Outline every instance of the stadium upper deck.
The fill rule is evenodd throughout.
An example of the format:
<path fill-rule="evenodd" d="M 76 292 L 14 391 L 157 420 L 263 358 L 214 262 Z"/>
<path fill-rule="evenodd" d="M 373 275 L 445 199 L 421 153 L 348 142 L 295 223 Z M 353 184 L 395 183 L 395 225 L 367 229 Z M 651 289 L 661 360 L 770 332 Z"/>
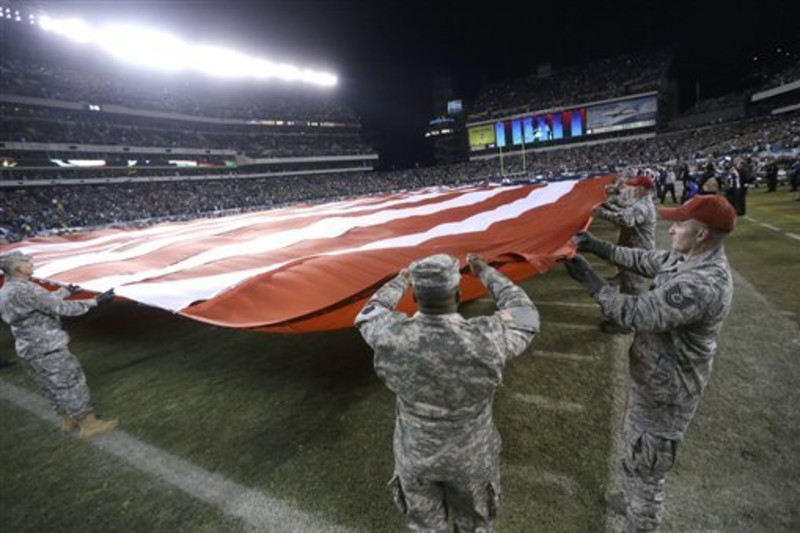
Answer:
<path fill-rule="evenodd" d="M 0 57 L 0 146 L 5 178 L 29 177 L 34 169 L 42 179 L 63 177 L 65 168 L 75 175 L 89 178 L 99 174 L 129 177 L 186 173 L 186 166 L 229 171 L 235 169 L 253 173 L 266 173 L 290 169 L 302 173 L 306 162 L 310 171 L 371 168 L 378 155 L 361 141 L 359 120 L 353 111 L 340 103 L 332 89 L 253 79 L 215 79 L 198 73 L 146 71 L 116 63 L 97 51 L 91 51 L 19 20 L 0 18 L 0 30 L 5 47 Z"/>
<path fill-rule="evenodd" d="M 485 87 L 478 96 L 469 117 L 469 122 L 510 115 L 609 99 L 634 94 L 656 91 L 669 65 L 671 52 L 664 50 L 632 53 L 604 59 L 593 63 L 557 69 L 543 68 L 537 73 L 521 78 L 502 81 Z"/>

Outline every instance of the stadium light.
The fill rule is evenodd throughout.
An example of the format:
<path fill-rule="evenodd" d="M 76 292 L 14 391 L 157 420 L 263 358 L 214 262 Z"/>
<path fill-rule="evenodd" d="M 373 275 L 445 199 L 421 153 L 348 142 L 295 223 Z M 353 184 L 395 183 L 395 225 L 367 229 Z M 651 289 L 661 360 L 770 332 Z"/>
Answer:
<path fill-rule="evenodd" d="M 178 38 L 166 33 L 139 27 L 113 25 L 101 29 L 97 34 L 97 44 L 113 56 L 122 60 L 145 66 L 173 70 L 184 69 L 187 62 L 187 46 Z"/>
<path fill-rule="evenodd" d="M 89 24 L 82 20 L 74 18 L 68 19 L 53 19 L 43 14 L 39 20 L 39 25 L 43 30 L 55 33 L 77 42 L 82 43 L 89 43 L 95 41 L 95 33 Z"/>
<path fill-rule="evenodd" d="M 233 50 L 211 45 L 190 45 L 173 35 L 152 29 L 128 25 L 112 25 L 96 30 L 84 21 L 77 19 L 55 19 L 42 15 L 39 19 L 39 25 L 43 30 L 55 33 L 81 43 L 94 43 L 116 58 L 144 66 L 172 70 L 194 70 L 211 76 L 265 79 L 275 78 L 287 81 L 297 81 L 327 87 L 335 86 L 338 82 L 337 77 L 330 73 L 304 69 L 291 65 L 275 63 L 259 58 L 252 57 Z"/>

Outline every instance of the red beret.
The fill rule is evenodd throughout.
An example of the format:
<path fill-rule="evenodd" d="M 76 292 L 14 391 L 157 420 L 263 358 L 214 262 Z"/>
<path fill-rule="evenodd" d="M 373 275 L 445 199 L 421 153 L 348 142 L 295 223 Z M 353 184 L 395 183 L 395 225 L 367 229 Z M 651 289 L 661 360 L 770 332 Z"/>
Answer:
<path fill-rule="evenodd" d="M 725 197 L 714 195 L 695 196 L 678 208 L 659 208 L 659 214 L 662 219 L 673 221 L 684 221 L 690 219 L 694 219 L 704 223 L 710 227 L 729 233 L 734 229 L 737 214 Z"/>
<path fill-rule="evenodd" d="M 654 189 L 654 183 L 652 179 L 643 175 L 639 175 L 627 181 L 627 185 L 631 187 L 639 186 L 644 187 L 648 189 Z"/>

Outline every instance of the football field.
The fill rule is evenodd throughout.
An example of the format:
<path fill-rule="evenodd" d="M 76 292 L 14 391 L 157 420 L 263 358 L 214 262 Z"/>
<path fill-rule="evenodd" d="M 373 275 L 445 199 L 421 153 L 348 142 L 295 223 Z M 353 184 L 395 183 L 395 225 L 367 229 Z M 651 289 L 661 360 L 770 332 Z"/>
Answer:
<path fill-rule="evenodd" d="M 18 364 L 0 373 L 0 531 L 332 531 L 401 532 L 405 528 L 386 485 L 392 474 L 391 440 L 395 401 L 372 371 L 371 352 L 355 330 L 297 335 L 275 335 L 216 328 L 133 303 L 118 303 L 64 323 L 73 340 L 71 347 L 84 366 L 99 415 L 120 418 L 120 431 L 86 442 L 60 432 L 46 403 Z M 711 384 L 678 455 L 677 466 L 668 481 L 666 531 L 790 531 L 800 529 L 800 359 L 800 206 L 784 188 L 772 195 L 761 190 L 751 191 L 748 214 L 725 245 L 736 275 L 733 310 L 723 330 Z M 601 495 L 616 484 L 613 465 L 625 386 L 628 336 L 606 336 L 596 328 L 602 317 L 593 301 L 560 269 L 522 283 L 540 310 L 543 329 L 526 353 L 508 365 L 495 404 L 496 422 L 504 441 L 502 464 L 503 505 L 497 529 L 504 532 L 602 531 L 617 524 L 606 518 Z M 485 298 L 462 306 L 466 315 L 491 313 L 494 305 Z M 7 326 L 0 333 L 0 353 L 13 360 L 13 345 Z M 596 223 L 598 235 L 613 239 L 613 228 Z M 668 245 L 665 224 L 657 231 L 661 248 Z M 593 258 L 605 276 L 614 269 Z"/>

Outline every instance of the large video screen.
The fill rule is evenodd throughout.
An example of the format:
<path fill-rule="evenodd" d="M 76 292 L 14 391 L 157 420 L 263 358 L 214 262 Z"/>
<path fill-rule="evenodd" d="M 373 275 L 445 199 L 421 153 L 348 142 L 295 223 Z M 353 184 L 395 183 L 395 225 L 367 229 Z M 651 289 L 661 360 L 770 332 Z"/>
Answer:
<path fill-rule="evenodd" d="M 495 147 L 502 148 L 508 146 L 507 142 L 510 138 L 510 146 L 533 146 L 544 143 L 582 136 L 586 134 L 586 111 L 583 107 L 578 109 L 568 110 L 497 122 L 494 127 Z M 471 142 L 472 150 L 483 149 L 489 145 L 476 145 Z M 470 132 L 475 128 L 485 128 L 485 125 L 470 128 Z"/>
<path fill-rule="evenodd" d="M 494 148 L 518 147 L 525 149 L 529 147 L 533 149 L 540 145 L 577 142 L 586 137 L 610 132 L 655 126 L 657 111 L 657 95 L 648 95 L 602 104 L 539 113 L 497 121 L 493 124 L 482 124 L 469 127 L 469 141 L 471 150 L 476 151 Z"/>
<path fill-rule="evenodd" d="M 493 124 L 486 124 L 484 125 L 470 127 L 468 131 L 469 143 L 471 150 L 482 150 L 488 147 L 493 147 L 495 144 L 495 130 Z"/>
<path fill-rule="evenodd" d="M 656 126 L 657 100 L 656 94 L 627 100 L 587 107 L 587 134 L 595 135 L 602 133 L 645 127 Z"/>

